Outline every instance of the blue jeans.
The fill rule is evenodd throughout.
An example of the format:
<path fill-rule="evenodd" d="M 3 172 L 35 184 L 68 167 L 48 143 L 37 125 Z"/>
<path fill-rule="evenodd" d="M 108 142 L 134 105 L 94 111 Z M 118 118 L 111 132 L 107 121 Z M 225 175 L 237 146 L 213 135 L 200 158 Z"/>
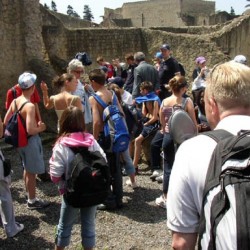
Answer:
<path fill-rule="evenodd" d="M 168 192 L 169 181 L 172 168 L 175 156 L 175 146 L 172 138 L 169 133 L 164 133 L 164 134 L 159 131 L 158 130 L 152 141 L 151 142 L 151 158 L 152 170 L 155 169 L 159 168 L 160 164 L 161 156 L 160 157 L 161 149 L 162 149 L 164 154 L 163 181 L 163 192 L 166 193 Z"/>
<path fill-rule="evenodd" d="M 135 167 L 134 167 L 132 159 L 129 152 L 129 147 L 126 151 L 122 152 L 121 153 L 122 160 L 122 164 L 125 169 L 127 175 L 130 175 L 135 173 Z"/>
<path fill-rule="evenodd" d="M 68 246 L 70 242 L 71 233 L 73 225 L 77 222 L 79 212 L 80 212 L 81 224 L 81 230 L 82 246 L 85 248 L 93 248 L 95 245 L 95 224 L 96 206 L 94 206 L 83 208 L 75 208 L 67 204 L 62 195 L 62 201 L 60 215 L 59 223 L 57 227 L 57 232 L 55 242 L 57 246 L 64 247 Z"/>

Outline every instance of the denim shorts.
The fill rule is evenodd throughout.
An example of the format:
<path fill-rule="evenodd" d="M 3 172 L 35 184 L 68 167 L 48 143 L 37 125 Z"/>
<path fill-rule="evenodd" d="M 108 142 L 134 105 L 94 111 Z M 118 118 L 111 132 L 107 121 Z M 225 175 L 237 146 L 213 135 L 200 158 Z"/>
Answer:
<path fill-rule="evenodd" d="M 17 150 L 22 160 L 22 163 L 25 170 L 30 173 L 35 174 L 41 174 L 45 172 L 45 168 L 43 156 L 43 150 L 40 136 L 38 135 L 34 135 L 28 138 L 28 145 L 24 147 L 17 148 Z"/>
<path fill-rule="evenodd" d="M 149 136 L 157 130 L 159 129 L 159 123 L 158 121 L 154 123 L 147 126 L 143 126 L 143 128 L 141 134 L 144 138 L 148 137 Z"/>
<path fill-rule="evenodd" d="M 80 213 L 81 226 L 81 230 L 82 246 L 85 248 L 93 248 L 95 245 L 95 222 L 96 210 L 97 206 L 94 206 L 82 208 L 75 208 L 67 204 L 63 196 L 62 197 L 62 201 L 60 215 L 59 223 L 57 227 L 57 231 L 56 236 L 55 243 L 57 246 L 64 247 L 68 246 L 70 243 L 71 233 L 73 225 L 78 222 L 79 214 Z"/>

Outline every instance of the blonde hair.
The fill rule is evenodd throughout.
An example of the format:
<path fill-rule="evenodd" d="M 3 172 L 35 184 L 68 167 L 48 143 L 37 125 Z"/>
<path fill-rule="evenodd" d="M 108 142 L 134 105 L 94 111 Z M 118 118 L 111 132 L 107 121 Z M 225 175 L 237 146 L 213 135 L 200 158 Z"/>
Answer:
<path fill-rule="evenodd" d="M 250 107 L 250 68 L 245 65 L 231 61 L 221 64 L 215 65 L 213 69 L 210 72 L 207 78 L 206 94 L 207 98 L 213 97 L 217 103 L 220 111 L 237 107 L 241 107 L 248 108 Z"/>

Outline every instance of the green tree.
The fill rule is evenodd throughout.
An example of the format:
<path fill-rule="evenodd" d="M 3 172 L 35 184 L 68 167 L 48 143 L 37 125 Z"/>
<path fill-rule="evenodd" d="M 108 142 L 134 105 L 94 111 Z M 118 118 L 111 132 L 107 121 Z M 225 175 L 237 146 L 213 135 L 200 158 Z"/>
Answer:
<path fill-rule="evenodd" d="M 90 7 L 88 5 L 84 5 L 84 8 L 83 15 L 84 13 L 83 18 L 85 20 L 92 21 L 93 18 L 94 20 L 94 18 L 91 11 Z"/>
<path fill-rule="evenodd" d="M 80 18 L 80 17 L 76 11 L 74 11 L 72 6 L 70 5 L 68 5 L 67 10 L 67 14 L 72 17 L 79 18 Z"/>
<path fill-rule="evenodd" d="M 49 10 L 49 6 L 45 3 L 44 4 L 44 8 L 48 10 Z"/>
<path fill-rule="evenodd" d="M 67 15 L 72 16 L 74 11 L 72 6 L 70 5 L 68 5 L 67 10 Z"/>
<path fill-rule="evenodd" d="M 51 7 L 52 11 L 57 12 L 57 7 L 55 2 L 53 1 L 51 1 Z"/>
<path fill-rule="evenodd" d="M 235 11 L 232 6 L 231 9 L 230 14 L 233 16 L 235 16 Z"/>

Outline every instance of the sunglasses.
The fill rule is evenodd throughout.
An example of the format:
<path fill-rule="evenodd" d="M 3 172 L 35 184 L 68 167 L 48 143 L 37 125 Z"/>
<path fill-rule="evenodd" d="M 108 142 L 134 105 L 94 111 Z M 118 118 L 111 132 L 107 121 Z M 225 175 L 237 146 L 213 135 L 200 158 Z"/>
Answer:
<path fill-rule="evenodd" d="M 80 71 L 74 70 L 74 72 L 78 74 L 82 74 L 83 72 L 81 69 Z"/>

